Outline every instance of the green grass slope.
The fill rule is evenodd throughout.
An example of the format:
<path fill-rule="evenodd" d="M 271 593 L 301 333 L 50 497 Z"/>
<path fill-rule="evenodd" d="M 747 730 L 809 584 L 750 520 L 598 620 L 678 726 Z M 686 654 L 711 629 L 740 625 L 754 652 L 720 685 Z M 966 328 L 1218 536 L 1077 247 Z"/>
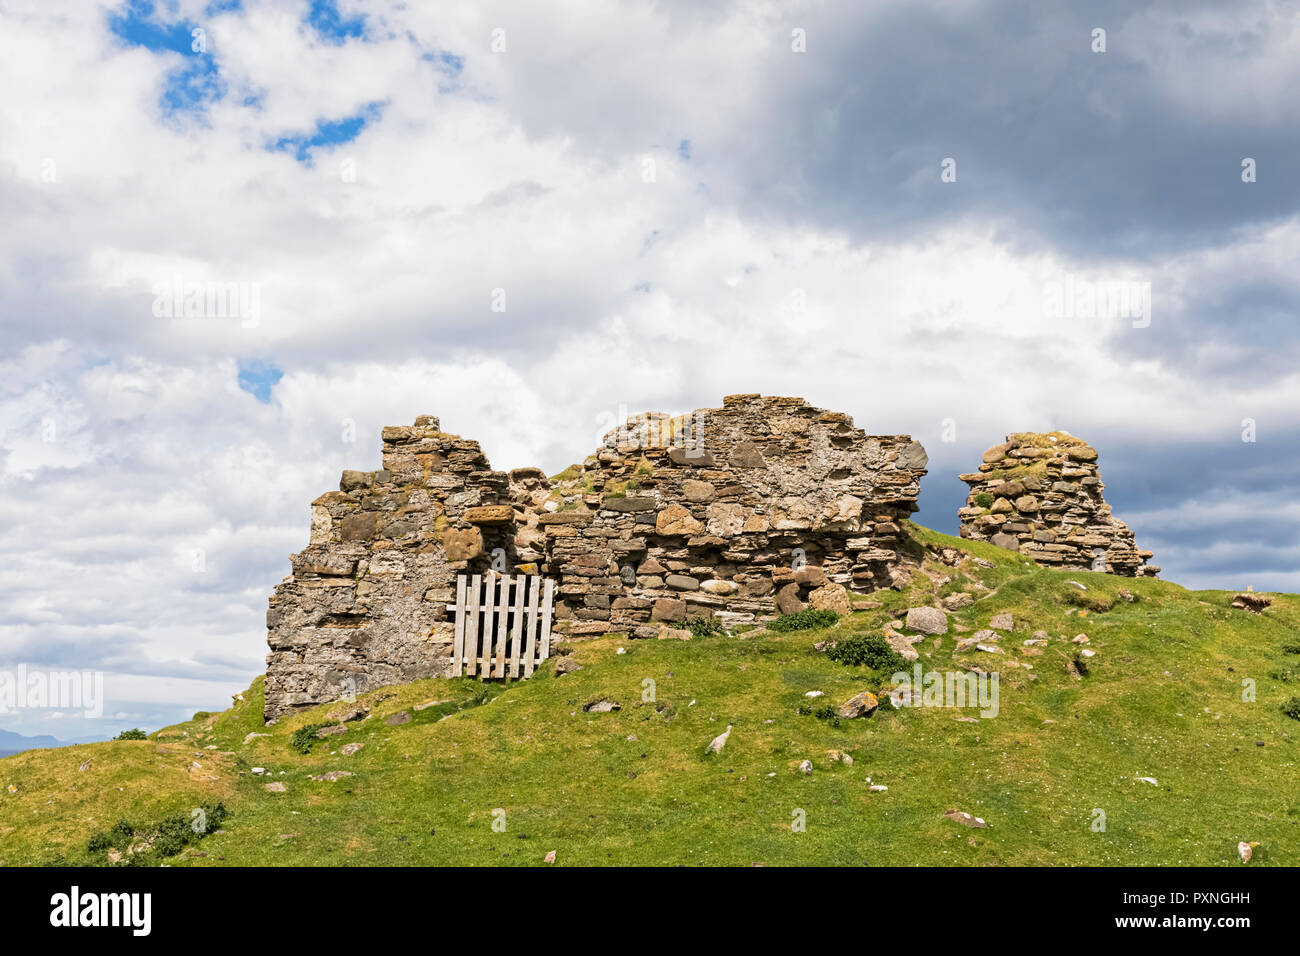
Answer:
<path fill-rule="evenodd" d="M 462 679 L 432 680 L 367 693 L 370 716 L 298 752 L 294 731 L 325 721 L 332 704 L 263 727 L 260 678 L 231 710 L 158 731 L 148 739 L 32 752 L 1 760 L 0 827 L 2 863 L 233 865 L 361 864 L 540 865 L 551 850 L 557 864 L 1238 865 L 1237 841 L 1258 842 L 1251 865 L 1300 865 L 1300 795 L 1296 721 L 1283 713 L 1283 703 L 1300 693 L 1300 596 L 1278 595 L 1262 615 L 1230 608 L 1231 592 L 1190 592 L 1172 583 L 1037 568 L 1011 552 L 914 528 L 927 560 L 910 589 L 878 593 L 833 628 L 647 642 L 613 636 L 572 645 L 581 670 L 557 677 L 549 661 L 534 679 L 505 685 Z M 982 668 L 1000 673 L 1000 714 L 984 720 L 972 709 L 933 707 L 893 710 L 886 700 L 871 718 L 831 721 L 812 712 L 888 681 L 889 675 L 835 663 L 813 645 L 858 633 L 877 634 L 907 609 L 961 589 L 977 598 L 949 620 L 971 630 L 917 643 L 925 670 Z M 1007 610 L 1015 620 L 1002 654 L 955 653 L 956 643 Z M 175 821 L 220 804 L 230 815 L 203 836 L 176 840 Z M 1081 631 L 1095 652 L 1081 677 L 1069 672 Z M 978 830 L 943 817 L 954 808 L 988 821 Z M 706 754 L 706 746 L 730 724 L 733 729 L 722 754 Z M 584 706 L 604 699 L 620 704 L 612 712 L 586 712 Z M 1023 646 L 1039 628 L 1051 635 L 1046 648 Z M 942 548 L 963 552 L 955 568 L 936 559 Z M 335 781 L 311 779 L 331 770 L 351 773 Z"/>

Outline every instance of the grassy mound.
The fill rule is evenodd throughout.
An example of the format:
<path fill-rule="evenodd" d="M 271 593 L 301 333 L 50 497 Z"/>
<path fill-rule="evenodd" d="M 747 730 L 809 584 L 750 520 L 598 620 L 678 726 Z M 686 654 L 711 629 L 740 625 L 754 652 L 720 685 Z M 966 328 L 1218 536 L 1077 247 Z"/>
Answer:
<path fill-rule="evenodd" d="M 1237 841 L 1259 841 L 1251 865 L 1300 865 L 1300 793 L 1295 786 L 1300 724 L 1282 709 L 1300 690 L 1300 664 L 1293 652 L 1300 597 L 1280 594 L 1261 615 L 1230 608 L 1231 592 L 1190 592 L 1169 582 L 1038 568 L 1016 554 L 913 527 L 928 557 L 910 588 L 857 598 L 859 609 L 833 626 L 696 636 L 686 641 L 630 641 L 618 635 L 571 645 L 580 670 L 557 677 L 550 662 L 531 680 L 508 685 L 461 679 L 429 680 L 363 695 L 370 715 L 323 739 L 303 728 L 336 725 L 330 704 L 263 726 L 260 678 L 234 707 L 134 740 L 30 752 L 0 762 L 0 826 L 0 862 L 127 865 L 135 858 L 121 820 L 135 833 L 219 803 L 228 816 L 199 840 L 170 841 L 170 865 L 422 864 L 537 865 L 554 849 L 557 864 L 1093 864 L 1237 865 Z M 887 690 L 891 659 L 874 640 L 912 608 L 961 591 L 975 600 L 949 615 L 949 632 L 914 644 L 925 670 L 982 669 L 1000 674 L 1000 713 L 983 720 L 975 709 L 932 707 L 894 710 L 885 699 L 871 718 L 833 719 L 834 709 L 862 690 Z M 997 654 L 955 648 L 1003 611 L 1014 618 Z M 943 817 L 952 808 L 988 821 L 975 830 Z M 721 754 L 704 748 L 729 725 L 733 728 Z M 834 655 L 825 652 L 831 642 L 864 651 Z M 1048 633 L 1046 646 L 1025 645 L 1039 629 Z M 1074 663 L 1087 646 L 1086 675 Z M 585 709 L 603 700 L 619 707 Z"/>

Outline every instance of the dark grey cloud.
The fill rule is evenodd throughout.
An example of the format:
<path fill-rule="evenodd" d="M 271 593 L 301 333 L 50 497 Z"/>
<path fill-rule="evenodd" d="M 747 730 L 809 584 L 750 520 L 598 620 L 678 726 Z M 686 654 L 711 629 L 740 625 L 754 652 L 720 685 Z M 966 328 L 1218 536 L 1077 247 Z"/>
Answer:
<path fill-rule="evenodd" d="M 1300 208 L 1300 126 L 1292 92 L 1265 82 L 1283 64 L 1263 59 L 1269 30 L 1294 29 L 1283 19 L 1293 4 L 1235 4 L 1231 30 L 1201 25 L 1196 15 L 1216 12 L 1211 4 L 1107 2 L 1068 8 L 1016 0 L 973 4 L 865 5 L 847 15 L 843 7 L 822 6 L 808 23 L 809 52 L 798 56 L 778 47 L 757 102 L 763 105 L 758 128 L 719 149 L 705 129 L 692 137 L 700 153 L 737 172 L 733 191 L 749 208 L 768 210 L 793 222 L 814 220 L 865 240 L 914 238 L 967 218 L 997 224 L 1006 240 L 1024 248 L 1046 245 L 1088 259 L 1127 259 L 1227 242 L 1234 229 L 1281 220 Z M 1206 69 L 1222 70 L 1254 91 L 1229 115 L 1205 112 L 1173 96 L 1180 80 Z M 945 156 L 957 159 L 957 183 L 941 184 L 938 165 Z M 1149 61 L 1168 52 L 1179 57 L 1164 69 L 1186 74 L 1154 76 Z M 1259 181 L 1247 186 L 1240 177 L 1243 156 L 1258 160 Z M 1093 53 L 1090 48 L 1092 27 L 1107 28 L 1107 53 Z"/>

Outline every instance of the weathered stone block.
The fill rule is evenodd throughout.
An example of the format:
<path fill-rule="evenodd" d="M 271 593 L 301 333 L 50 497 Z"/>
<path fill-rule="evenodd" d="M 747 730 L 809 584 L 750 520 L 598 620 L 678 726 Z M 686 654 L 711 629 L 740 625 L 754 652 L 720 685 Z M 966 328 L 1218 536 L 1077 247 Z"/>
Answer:
<path fill-rule="evenodd" d="M 656 532 L 661 535 L 670 536 L 687 536 L 697 534 L 705 529 L 705 524 L 694 518 L 689 510 L 680 505 L 672 504 L 662 510 L 658 514 L 656 522 Z"/>
<path fill-rule="evenodd" d="M 687 607 L 685 602 L 680 600 L 667 598 L 658 598 L 654 603 L 651 613 L 651 620 L 658 621 L 679 622 L 685 620 Z"/>
<path fill-rule="evenodd" d="M 484 543 L 482 532 L 476 527 L 466 529 L 451 529 L 444 534 L 443 544 L 448 561 L 468 561 L 483 555 Z"/>
<path fill-rule="evenodd" d="M 365 511 L 346 515 L 340 520 L 341 537 L 343 541 L 364 541 L 375 536 L 382 515 L 378 512 Z"/>
<path fill-rule="evenodd" d="M 508 524 L 514 520 L 514 509 L 508 505 L 487 505 L 467 508 L 462 516 L 466 522 L 477 525 L 487 526 Z"/>

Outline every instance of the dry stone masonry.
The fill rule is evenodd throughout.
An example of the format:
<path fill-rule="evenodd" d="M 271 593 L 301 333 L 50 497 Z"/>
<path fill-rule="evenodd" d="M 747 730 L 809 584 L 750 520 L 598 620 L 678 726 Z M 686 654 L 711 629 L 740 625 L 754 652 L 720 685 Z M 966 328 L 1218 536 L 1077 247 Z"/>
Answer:
<path fill-rule="evenodd" d="M 635 636 L 655 636 L 661 623 L 679 624 L 694 616 L 717 616 L 730 626 L 810 607 L 849 611 L 848 589 L 865 592 L 890 585 L 900 557 L 901 521 L 913 513 L 928 456 L 909 436 L 867 436 L 845 415 L 814 408 L 801 399 L 738 395 L 725 398 L 723 407 L 677 418 L 661 415 L 638 416 L 606 435 L 597 454 L 558 477 L 537 521 L 546 539 L 540 543 L 541 572 L 557 578 L 565 607 L 558 616 L 574 636 L 628 629 Z"/>
<path fill-rule="evenodd" d="M 1113 516 L 1103 497 L 1096 450 L 1081 440 L 1064 432 L 1016 434 L 985 452 L 978 472 L 959 476 L 971 489 L 965 506 L 959 511 L 961 536 L 1015 550 L 1037 562 L 1066 569 L 1095 570 L 1126 576 L 1155 576 L 1161 569 L 1145 564 L 1153 553 L 1137 549 L 1133 533 L 1126 524 Z"/>
<path fill-rule="evenodd" d="M 265 685 L 266 718 L 374 687 L 443 675 L 449 671 L 454 626 L 444 605 L 454 597 L 455 575 L 472 561 L 483 571 L 482 557 L 496 547 L 508 551 L 514 547 L 510 476 L 492 469 L 477 443 L 441 432 L 437 418 L 422 415 L 413 426 L 383 429 L 382 469 L 372 472 L 344 471 L 338 491 L 328 492 L 312 502 L 310 544 L 291 558 L 292 573 L 275 588 L 267 614 L 269 652 Z"/>
<path fill-rule="evenodd" d="M 595 454 L 550 480 L 536 467 L 495 472 L 477 443 L 442 432 L 437 418 L 421 415 L 412 426 L 384 428 L 381 470 L 344 472 L 339 488 L 313 501 L 310 543 L 291 559 L 292 573 L 274 590 L 268 616 L 267 719 L 370 688 L 450 673 L 454 622 L 446 606 L 454 597 L 457 574 L 490 572 L 542 574 L 558 581 L 555 631 L 575 637 L 617 631 L 648 638 L 697 616 L 716 616 L 728 625 L 762 620 L 806 607 L 850 610 L 848 591 L 866 592 L 895 583 L 905 556 L 900 522 L 914 511 L 928 456 L 909 436 L 868 436 L 845 415 L 818 409 L 797 398 L 730 395 L 721 407 L 679 416 L 641 414 L 608 434 Z"/>

